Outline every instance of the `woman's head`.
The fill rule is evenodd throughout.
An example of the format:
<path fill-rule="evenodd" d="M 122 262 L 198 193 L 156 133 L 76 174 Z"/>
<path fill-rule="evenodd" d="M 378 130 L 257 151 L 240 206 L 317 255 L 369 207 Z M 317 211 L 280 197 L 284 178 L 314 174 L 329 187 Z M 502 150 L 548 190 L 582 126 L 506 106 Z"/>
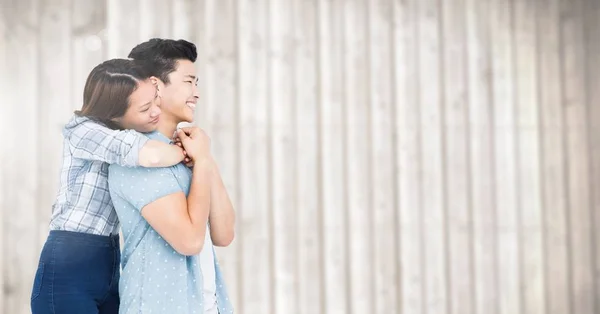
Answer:
<path fill-rule="evenodd" d="M 151 76 L 142 62 L 124 59 L 113 59 L 101 63 L 92 70 L 87 79 L 84 90 L 84 99 L 82 109 L 75 114 L 85 116 L 103 123 L 114 129 L 134 129 L 141 132 L 147 132 L 154 131 L 157 127 L 160 111 L 160 99 L 157 88 L 150 80 Z"/>

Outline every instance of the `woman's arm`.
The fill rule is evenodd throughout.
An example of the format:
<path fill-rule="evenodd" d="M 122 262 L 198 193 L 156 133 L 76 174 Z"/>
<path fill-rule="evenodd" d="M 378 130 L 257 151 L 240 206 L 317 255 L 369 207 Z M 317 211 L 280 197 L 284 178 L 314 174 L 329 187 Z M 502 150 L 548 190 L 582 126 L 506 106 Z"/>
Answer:
<path fill-rule="evenodd" d="M 73 157 L 83 159 L 100 161 L 121 166 L 134 167 L 138 166 L 147 167 L 166 167 L 174 165 L 180 162 L 184 159 L 183 149 L 177 146 L 154 140 L 149 140 L 144 134 L 131 130 L 113 130 L 106 127 L 91 120 L 88 120 L 69 130 L 65 137 L 68 142 Z"/>
<path fill-rule="evenodd" d="M 168 144 L 157 140 L 148 140 L 142 147 L 139 152 L 138 162 L 141 167 L 167 167 L 175 165 L 184 160 L 185 157 L 183 149 L 175 145 Z"/>

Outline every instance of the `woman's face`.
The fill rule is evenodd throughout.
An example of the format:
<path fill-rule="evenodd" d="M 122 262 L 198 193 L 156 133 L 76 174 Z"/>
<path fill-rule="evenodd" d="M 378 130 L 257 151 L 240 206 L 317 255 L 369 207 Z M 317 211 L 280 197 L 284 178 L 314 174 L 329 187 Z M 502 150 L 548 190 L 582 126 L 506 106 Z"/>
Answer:
<path fill-rule="evenodd" d="M 151 132 L 157 130 L 159 119 L 161 113 L 160 104 L 160 98 L 156 86 L 151 83 L 150 80 L 140 81 L 137 89 L 133 92 L 129 98 L 129 106 L 124 116 L 116 120 L 124 129 L 133 129 L 139 132 Z"/>

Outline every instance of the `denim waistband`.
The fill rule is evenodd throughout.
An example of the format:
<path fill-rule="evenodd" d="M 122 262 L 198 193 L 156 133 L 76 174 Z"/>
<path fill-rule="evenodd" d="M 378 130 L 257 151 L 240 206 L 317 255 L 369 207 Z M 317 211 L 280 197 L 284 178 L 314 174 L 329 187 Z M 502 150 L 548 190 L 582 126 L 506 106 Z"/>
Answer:
<path fill-rule="evenodd" d="M 91 234 L 86 233 L 69 231 L 61 230 L 50 230 L 48 238 L 48 241 L 71 241 L 91 244 L 89 245 L 104 246 L 119 247 L 120 243 L 118 234 L 107 236 Z"/>

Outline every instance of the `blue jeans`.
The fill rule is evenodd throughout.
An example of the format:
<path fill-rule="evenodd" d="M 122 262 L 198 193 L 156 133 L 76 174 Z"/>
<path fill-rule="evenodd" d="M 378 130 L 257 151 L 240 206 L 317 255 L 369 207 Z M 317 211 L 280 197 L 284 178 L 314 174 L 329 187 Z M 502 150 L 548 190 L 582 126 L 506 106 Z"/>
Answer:
<path fill-rule="evenodd" d="M 102 236 L 73 232 L 52 230 L 49 234 L 41 254 L 31 293 L 31 306 L 32 314 L 118 314 L 119 304 L 118 284 L 120 277 L 120 252 L 118 235 L 110 236 Z"/>

